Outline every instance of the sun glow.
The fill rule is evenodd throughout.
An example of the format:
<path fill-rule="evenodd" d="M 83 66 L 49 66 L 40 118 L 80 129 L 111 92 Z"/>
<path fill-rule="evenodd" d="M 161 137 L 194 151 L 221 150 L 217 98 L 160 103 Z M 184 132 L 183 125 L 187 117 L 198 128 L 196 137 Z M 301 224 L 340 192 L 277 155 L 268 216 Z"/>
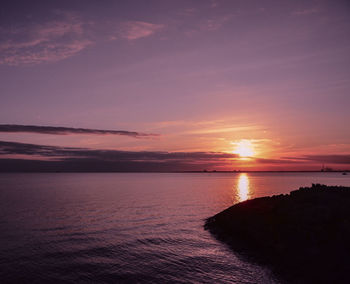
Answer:
<path fill-rule="evenodd" d="M 245 158 L 251 157 L 254 156 L 255 152 L 254 151 L 254 147 L 251 141 L 247 140 L 244 139 L 236 143 L 232 143 L 236 145 L 236 146 L 235 150 L 232 152 L 239 155 L 240 157 Z"/>

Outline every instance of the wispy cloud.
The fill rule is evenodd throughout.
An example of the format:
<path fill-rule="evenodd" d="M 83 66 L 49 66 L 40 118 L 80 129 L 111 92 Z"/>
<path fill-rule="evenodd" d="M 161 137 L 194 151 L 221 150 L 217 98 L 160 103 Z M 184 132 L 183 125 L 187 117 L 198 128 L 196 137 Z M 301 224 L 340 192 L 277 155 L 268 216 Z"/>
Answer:
<path fill-rule="evenodd" d="M 70 158 L 76 157 L 93 158 L 112 161 L 123 160 L 155 160 L 159 161 L 170 160 L 191 160 L 195 161 L 208 160 L 216 160 L 220 159 L 237 158 L 236 154 L 217 152 L 173 152 L 151 151 L 135 151 L 137 152 L 130 151 L 108 150 L 91 149 L 83 148 L 67 147 L 49 146 L 14 142 L 0 141 L 0 154 L 6 155 L 13 154 L 31 155 L 47 157 Z"/>
<path fill-rule="evenodd" d="M 55 62 L 73 56 L 93 43 L 86 35 L 84 28 L 84 24 L 76 14 L 70 13 L 57 12 L 58 19 L 39 24 L 31 24 L 27 26 L 21 26 L 9 29 L 2 28 L 0 31 L 0 38 L 4 39 L 0 41 L 0 64 L 10 65 L 35 64 L 45 62 Z"/>
<path fill-rule="evenodd" d="M 157 32 L 161 31 L 164 27 L 164 25 L 151 23 L 142 21 L 129 21 L 127 22 L 126 22 L 121 25 L 119 33 L 120 37 L 124 38 L 128 40 L 134 40 L 151 36 Z M 115 39 L 117 38 L 116 36 Z"/>
<path fill-rule="evenodd" d="M 276 159 L 258 158 L 254 158 L 254 162 L 261 164 L 281 165 L 287 164 L 301 164 L 307 162 L 305 161 L 299 161 L 287 159 Z"/>
<path fill-rule="evenodd" d="M 154 134 L 150 133 L 150 134 L 138 132 L 131 131 L 117 130 L 103 130 L 80 128 L 61 127 L 47 126 L 23 125 L 4 124 L 0 124 L 0 132 L 14 133 L 17 132 L 30 133 L 47 134 L 58 135 L 77 134 L 81 134 L 104 135 L 118 135 L 129 136 L 137 138 L 150 137 L 158 136 L 158 134 Z"/>
<path fill-rule="evenodd" d="M 335 155 L 304 155 L 300 157 L 285 157 L 285 159 L 300 161 L 312 161 L 320 163 L 337 164 L 349 164 L 350 166 L 350 154 L 339 154 Z"/>
<path fill-rule="evenodd" d="M 188 131 L 188 133 L 193 134 L 210 134 L 223 133 L 239 131 L 249 131 L 258 130 L 259 128 L 255 126 L 251 125 L 253 126 L 245 126 L 227 127 L 216 128 L 202 129 L 198 130 Z"/>
<path fill-rule="evenodd" d="M 250 159 L 248 162 L 243 160 L 235 154 L 220 152 L 175 152 L 153 151 L 131 151 L 109 150 L 69 147 L 64 147 L 30 144 L 14 142 L 0 141 L 0 171 L 17 171 L 21 170 L 28 171 L 116 171 L 175 171 L 213 169 L 230 169 L 234 165 L 242 165 L 249 162 L 257 165 L 272 166 L 274 170 L 278 170 L 286 166 L 298 169 L 305 169 L 308 165 L 321 162 L 331 164 L 346 165 L 350 165 L 350 155 L 313 155 L 297 157 L 289 157 L 273 159 L 255 158 Z"/>
<path fill-rule="evenodd" d="M 311 8 L 309 9 L 305 9 L 292 12 L 292 15 L 302 16 L 306 15 L 315 14 L 319 12 L 319 9 L 315 8 Z"/>
<path fill-rule="evenodd" d="M 76 54 L 99 41 L 122 39 L 131 41 L 150 36 L 163 29 L 165 25 L 141 21 L 127 21 L 109 24 L 105 21 L 95 22 L 82 18 L 79 14 L 71 12 L 56 11 L 50 20 L 40 23 L 28 23 L 28 25 L 24 25 L 12 27 L 6 27 L 0 28 L 0 64 L 13 66 L 24 65 L 31 65 L 46 62 L 56 62 L 72 56 Z M 100 34 L 100 29 L 104 29 L 104 34 Z"/>
<path fill-rule="evenodd" d="M 129 151 L 89 149 L 85 148 L 61 147 L 40 145 L 12 142 L 0 141 L 0 156 L 4 157 L 0 162 L 0 171 L 9 171 L 16 170 L 45 171 L 49 169 L 55 170 L 74 171 L 170 171 L 193 170 L 200 170 L 210 167 L 219 167 L 225 165 L 229 165 L 230 160 L 237 158 L 237 155 L 217 152 L 183 152 L 137 151 L 133 152 Z M 24 160 L 16 159 L 17 155 L 23 157 L 23 155 L 30 158 Z"/>
<path fill-rule="evenodd" d="M 219 29 L 227 22 L 232 18 L 232 15 L 228 15 L 226 16 L 220 17 L 204 20 L 200 25 L 201 30 L 211 31 L 215 31 Z"/>
<path fill-rule="evenodd" d="M 211 0 L 210 3 L 211 1 L 211 8 L 215 8 L 219 6 L 219 1 L 215 0 Z"/>
<path fill-rule="evenodd" d="M 234 15 L 232 14 L 226 14 L 228 15 L 217 17 L 219 16 L 216 16 L 210 17 L 206 19 L 202 19 L 193 24 L 190 28 L 186 28 L 185 33 L 186 36 L 191 37 L 195 35 L 200 33 L 213 32 L 218 30 L 222 28 L 232 19 Z M 187 16 L 188 18 L 188 15 L 184 15 Z"/>

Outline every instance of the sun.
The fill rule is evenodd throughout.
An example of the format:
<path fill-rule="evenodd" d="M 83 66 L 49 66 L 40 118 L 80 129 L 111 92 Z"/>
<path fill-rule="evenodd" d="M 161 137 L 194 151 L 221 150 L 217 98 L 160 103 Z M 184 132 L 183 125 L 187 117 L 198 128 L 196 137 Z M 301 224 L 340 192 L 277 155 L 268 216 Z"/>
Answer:
<path fill-rule="evenodd" d="M 234 143 L 236 146 L 235 150 L 232 152 L 239 155 L 240 157 L 245 158 L 253 157 L 255 153 L 254 151 L 254 147 L 251 141 L 244 139 L 238 142 Z"/>

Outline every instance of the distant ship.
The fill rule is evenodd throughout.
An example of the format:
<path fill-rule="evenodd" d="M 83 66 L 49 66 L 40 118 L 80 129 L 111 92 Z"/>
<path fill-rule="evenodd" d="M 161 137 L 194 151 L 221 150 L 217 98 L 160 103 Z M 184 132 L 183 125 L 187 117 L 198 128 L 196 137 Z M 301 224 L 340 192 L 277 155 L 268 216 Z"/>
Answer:
<path fill-rule="evenodd" d="M 329 167 L 324 167 L 326 166 L 322 165 L 321 172 L 332 172 L 333 170 L 333 169 Z"/>

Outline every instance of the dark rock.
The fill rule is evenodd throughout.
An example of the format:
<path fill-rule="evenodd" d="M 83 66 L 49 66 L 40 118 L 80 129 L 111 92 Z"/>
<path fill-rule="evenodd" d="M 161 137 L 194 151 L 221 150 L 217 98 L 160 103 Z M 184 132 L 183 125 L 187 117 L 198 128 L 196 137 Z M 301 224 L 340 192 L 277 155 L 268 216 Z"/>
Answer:
<path fill-rule="evenodd" d="M 286 195 L 258 198 L 239 203 L 206 220 L 205 227 L 219 239 L 227 243 L 236 251 L 247 256 L 256 261 L 269 265 L 281 278 L 289 283 L 350 283 L 350 188 L 337 186 L 329 186 L 314 184 L 309 188 L 301 188 Z"/>

